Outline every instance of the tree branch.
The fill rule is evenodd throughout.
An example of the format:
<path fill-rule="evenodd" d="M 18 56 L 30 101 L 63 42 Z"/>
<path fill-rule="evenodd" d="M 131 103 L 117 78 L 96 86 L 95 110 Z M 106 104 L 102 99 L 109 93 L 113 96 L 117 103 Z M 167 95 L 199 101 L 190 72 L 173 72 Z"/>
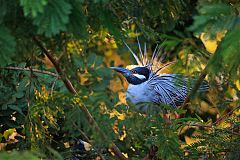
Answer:
<path fill-rule="evenodd" d="M 32 69 L 28 68 L 14 67 L 10 67 L 12 66 L 8 67 L 0 67 L 0 69 L 12 70 L 27 71 L 34 72 L 38 73 L 45 74 L 56 77 L 59 77 L 59 75 L 55 73 L 43 70 L 41 70 L 30 68 Z"/>
<path fill-rule="evenodd" d="M 236 107 L 225 114 L 224 114 L 220 117 L 215 122 L 211 124 L 187 124 L 185 125 L 192 126 L 200 127 L 209 128 L 213 128 L 215 126 L 219 125 L 221 121 L 225 119 L 227 117 L 231 116 L 234 111 L 240 108 L 240 105 Z M 240 133 L 236 133 L 232 132 L 234 134 L 238 134 Z"/>
<path fill-rule="evenodd" d="M 201 84 L 205 78 L 209 69 L 210 65 L 215 61 L 216 57 L 220 56 L 218 55 L 220 51 L 219 47 L 217 47 L 217 50 L 216 50 L 214 55 L 209 59 L 207 64 L 204 69 L 201 73 L 199 77 L 194 86 L 188 95 L 185 99 L 185 101 L 183 103 L 180 107 L 180 108 L 185 109 L 190 101 L 191 99 L 197 91 Z"/>
<path fill-rule="evenodd" d="M 214 125 L 201 124 L 187 124 L 187 126 L 200 127 L 208 128 L 212 128 L 213 126 Z"/>
<path fill-rule="evenodd" d="M 52 63 L 54 66 L 59 75 L 67 88 L 71 93 L 76 94 L 77 94 L 77 92 L 70 81 L 69 80 L 66 76 L 65 77 L 61 68 L 60 69 L 60 65 L 59 63 L 51 54 L 42 44 L 39 39 L 35 36 L 33 38 L 34 41 L 37 45 L 44 53 Z"/>
<path fill-rule="evenodd" d="M 70 81 L 64 74 L 61 68 L 59 63 L 52 55 L 42 44 L 38 37 L 34 36 L 33 39 L 36 44 L 44 53 L 49 59 L 52 63 L 60 76 L 65 85 L 69 91 L 70 92 L 75 95 L 77 95 L 77 91 L 76 90 Z M 120 160 L 127 160 L 127 158 L 123 155 L 119 149 L 114 143 L 109 140 L 108 139 L 105 133 L 103 133 L 97 123 L 92 116 L 85 105 L 81 103 L 80 105 L 80 109 L 86 114 L 84 114 L 86 117 L 91 126 L 98 132 L 103 140 L 104 141 L 110 142 L 110 148 L 114 153 Z"/>
<path fill-rule="evenodd" d="M 205 78 L 207 74 L 208 64 L 207 65 L 201 73 L 201 74 L 196 82 L 194 86 L 190 92 L 187 96 L 180 108 L 185 109 L 190 101 L 191 99 L 197 91 L 201 84 Z"/>

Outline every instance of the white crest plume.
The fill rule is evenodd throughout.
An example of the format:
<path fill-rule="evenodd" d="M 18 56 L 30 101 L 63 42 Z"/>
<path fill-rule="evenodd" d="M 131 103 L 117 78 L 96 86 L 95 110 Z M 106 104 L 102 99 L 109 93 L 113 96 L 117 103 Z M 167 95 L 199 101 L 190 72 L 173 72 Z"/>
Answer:
<path fill-rule="evenodd" d="M 145 42 L 144 45 L 144 50 L 142 51 L 141 45 L 137 36 L 137 40 L 139 52 L 140 55 L 139 56 L 135 53 L 134 52 L 127 44 L 127 43 L 123 41 L 126 46 L 129 50 L 138 64 L 138 66 L 142 66 L 147 67 L 151 70 L 154 75 L 156 74 L 166 67 L 174 63 L 176 62 L 169 62 L 165 64 L 162 64 L 161 62 L 163 59 L 163 47 L 158 45 L 157 44 L 153 52 L 151 57 L 149 58 L 148 59 L 147 50 L 147 46 Z M 161 64 L 163 65 L 160 65 Z"/>

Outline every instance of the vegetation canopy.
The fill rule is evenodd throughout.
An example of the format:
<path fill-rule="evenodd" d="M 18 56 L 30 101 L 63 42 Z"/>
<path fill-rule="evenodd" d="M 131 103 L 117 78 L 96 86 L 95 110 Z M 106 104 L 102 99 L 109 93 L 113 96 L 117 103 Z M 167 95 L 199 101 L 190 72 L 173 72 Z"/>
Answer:
<path fill-rule="evenodd" d="M 115 159 L 200 159 L 240 159 L 240 54 L 239 50 L 240 42 L 240 2 L 236 0 L 143 0 L 38 0 L 0 0 L 0 151 L 0 159 Z M 173 109 L 169 106 L 153 106 L 160 108 L 159 112 L 142 113 L 135 110 L 134 104 L 127 103 L 125 97 L 127 83 L 125 79 L 109 68 L 113 66 L 125 66 L 136 63 L 123 41 L 127 43 L 132 50 L 138 54 L 139 50 L 137 43 L 138 38 L 143 50 L 145 41 L 147 52 L 152 53 L 157 45 L 162 47 L 162 65 L 169 62 L 176 62 L 164 68 L 161 72 L 166 73 L 182 74 L 194 78 L 194 86 L 181 107 Z M 208 80 L 210 88 L 207 94 L 197 95 L 197 89 L 204 80 Z M 82 140 L 88 142 L 88 149 L 81 147 Z M 181 114 L 180 118 L 176 118 L 175 114 Z"/>

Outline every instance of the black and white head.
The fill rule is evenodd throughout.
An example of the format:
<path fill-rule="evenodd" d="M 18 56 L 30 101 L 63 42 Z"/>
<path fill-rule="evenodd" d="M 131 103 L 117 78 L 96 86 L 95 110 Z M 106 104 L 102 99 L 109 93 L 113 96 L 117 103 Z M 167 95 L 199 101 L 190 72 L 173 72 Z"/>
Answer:
<path fill-rule="evenodd" d="M 161 65 L 162 57 L 161 47 L 156 46 L 152 55 L 149 59 L 147 53 L 146 44 L 145 42 L 144 46 L 144 50 L 143 52 L 139 41 L 137 37 L 139 52 L 139 56 L 133 52 L 131 48 L 124 42 L 124 43 L 127 47 L 131 53 L 138 64 L 135 68 L 130 69 L 119 67 L 111 67 L 111 68 L 120 73 L 125 77 L 130 84 L 137 85 L 142 83 L 145 82 L 153 77 L 158 74 L 158 72 L 162 70 L 164 68 L 173 63 L 169 63 L 159 66 L 160 63 Z"/>
<path fill-rule="evenodd" d="M 148 80 L 149 79 L 150 71 L 147 67 L 141 66 L 140 67 L 136 67 L 130 70 L 126 68 L 118 67 L 111 67 L 111 68 L 120 73 L 127 79 L 128 83 L 135 85 L 141 84 L 142 83 Z"/>

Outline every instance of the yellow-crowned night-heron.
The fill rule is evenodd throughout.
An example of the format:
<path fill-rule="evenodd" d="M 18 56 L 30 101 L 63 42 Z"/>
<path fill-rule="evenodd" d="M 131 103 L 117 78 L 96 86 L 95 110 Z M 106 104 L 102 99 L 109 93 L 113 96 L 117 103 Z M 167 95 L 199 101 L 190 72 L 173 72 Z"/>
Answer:
<path fill-rule="evenodd" d="M 193 87 L 195 79 L 193 78 L 188 78 L 182 75 L 178 74 L 158 74 L 162 69 L 172 63 L 170 63 L 160 66 L 157 65 L 160 63 L 161 51 L 160 47 L 156 47 L 150 59 L 147 57 L 146 42 L 144 45 L 144 52 L 142 51 L 141 46 L 138 39 L 138 45 L 140 53 L 138 57 L 125 42 L 125 44 L 128 48 L 137 62 L 139 64 L 134 68 L 129 70 L 125 68 L 119 67 L 110 67 L 120 73 L 126 78 L 129 84 L 126 95 L 126 97 L 130 102 L 134 104 L 139 104 L 136 106 L 137 110 L 144 112 L 148 112 L 151 107 L 149 107 L 149 102 L 153 104 L 162 105 L 166 105 L 171 106 L 175 108 L 181 106 L 192 87 Z M 209 87 L 207 81 L 203 81 L 201 85 L 198 90 L 198 92 L 203 92 L 207 91 Z M 152 107 L 156 109 L 160 107 Z"/>

